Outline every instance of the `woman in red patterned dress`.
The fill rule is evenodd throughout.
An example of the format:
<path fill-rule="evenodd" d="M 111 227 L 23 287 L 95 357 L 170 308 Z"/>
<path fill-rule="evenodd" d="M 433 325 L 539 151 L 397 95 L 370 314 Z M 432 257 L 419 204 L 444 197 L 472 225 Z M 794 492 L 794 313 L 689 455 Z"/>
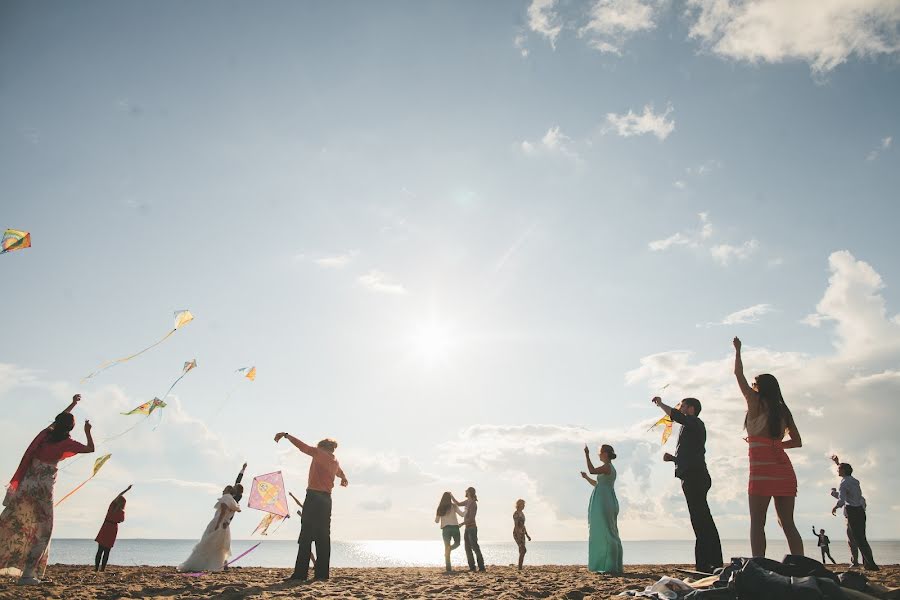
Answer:
<path fill-rule="evenodd" d="M 766 549 L 765 525 L 769 503 L 773 498 L 778 521 L 785 534 L 791 554 L 803 556 L 803 542 L 794 520 L 794 510 L 797 491 L 797 478 L 785 449 L 802 447 L 801 438 L 793 417 L 782 396 L 778 382 L 772 374 L 762 374 L 757 376 L 753 385 L 749 385 L 744 374 L 741 353 L 741 341 L 736 336 L 733 341 L 735 349 L 735 376 L 747 403 L 747 411 L 744 424 L 748 434 L 747 440 L 749 448 L 749 481 L 748 490 L 751 525 L 751 549 L 753 557 L 764 557 Z"/>

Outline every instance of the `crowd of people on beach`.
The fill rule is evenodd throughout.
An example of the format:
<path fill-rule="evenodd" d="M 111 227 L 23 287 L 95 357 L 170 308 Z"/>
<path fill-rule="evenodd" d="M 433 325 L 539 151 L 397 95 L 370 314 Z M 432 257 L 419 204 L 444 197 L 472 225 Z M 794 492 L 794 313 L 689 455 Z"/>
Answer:
<path fill-rule="evenodd" d="M 22 585 L 40 584 L 46 568 L 54 514 L 53 490 L 59 463 L 69 457 L 95 451 L 89 420 L 84 423 L 85 444 L 70 437 L 76 423 L 73 412 L 82 397 L 75 395 L 70 405 L 29 443 L 7 488 L 0 517 L 0 573 L 18 576 Z M 744 421 L 749 458 L 748 493 L 751 555 L 762 558 L 766 552 L 765 522 L 772 503 L 792 555 L 803 555 L 803 541 L 793 519 L 798 482 L 787 450 L 803 447 L 799 430 L 774 375 L 760 373 L 750 385 L 744 373 L 740 339 L 734 338 L 734 374 L 747 406 Z M 701 417 L 701 401 L 690 396 L 671 407 L 656 396 L 651 401 L 680 427 L 675 454 L 664 453 L 662 459 L 675 465 L 674 477 L 679 478 L 695 536 L 695 567 L 697 572 L 712 574 L 723 566 L 721 542 L 707 499 L 712 483 L 706 460 L 706 427 Z M 285 439 L 311 458 L 295 567 L 289 581 L 308 581 L 311 560 L 314 580 L 328 580 L 330 572 L 332 493 L 337 478 L 343 488 L 350 483 L 335 456 L 337 441 L 327 438 L 311 446 L 285 431 L 275 434 L 274 442 Z M 617 454 L 610 444 L 602 444 L 598 454 L 599 464 L 595 467 L 589 447 L 584 447 L 586 470 L 580 474 L 592 487 L 587 509 L 589 534 L 587 568 L 594 573 L 623 574 L 623 550 L 617 524 L 619 505 L 615 491 Z M 182 572 L 219 571 L 227 568 L 231 542 L 230 523 L 240 508 L 246 462 L 231 485 L 226 486 L 214 505 L 214 515 L 190 555 L 177 569 Z M 448 491 L 441 496 L 434 519 L 441 529 L 446 572 L 452 572 L 451 552 L 463 543 L 469 571 L 485 572 L 485 562 L 478 540 L 477 516 L 478 498 L 474 487 L 468 487 L 461 501 Z M 851 465 L 831 456 L 841 481 L 830 493 L 837 500 L 831 515 L 842 509 L 853 566 L 857 566 L 860 553 L 866 570 L 878 570 L 866 534 L 866 502 Z M 94 563 L 96 572 L 105 570 L 121 524 L 125 519 L 126 494 L 133 486 L 128 486 L 111 501 L 96 539 L 98 547 Z M 518 548 L 518 569 L 522 569 L 530 535 L 525 526 L 525 499 L 515 501 L 512 536 Z M 831 556 L 828 535 L 812 526 L 823 561 Z M 459 517 L 465 529 L 461 535 Z"/>

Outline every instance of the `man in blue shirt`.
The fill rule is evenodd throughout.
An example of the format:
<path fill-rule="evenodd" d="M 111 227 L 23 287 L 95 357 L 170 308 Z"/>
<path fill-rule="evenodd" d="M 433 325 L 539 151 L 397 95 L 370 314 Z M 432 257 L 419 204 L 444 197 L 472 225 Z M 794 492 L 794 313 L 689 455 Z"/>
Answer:
<path fill-rule="evenodd" d="M 702 408 L 700 401 L 694 398 L 686 398 L 674 408 L 667 406 L 658 396 L 651 400 L 674 421 L 682 425 L 679 435 L 675 455 L 664 453 L 664 461 L 676 463 L 675 476 L 682 480 L 682 488 L 687 504 L 696 539 L 695 546 L 695 562 L 696 570 L 705 573 L 712 573 L 723 564 L 720 538 L 707 501 L 707 495 L 711 487 L 711 480 L 705 461 L 705 451 L 706 431 L 704 423 L 698 416 Z"/>

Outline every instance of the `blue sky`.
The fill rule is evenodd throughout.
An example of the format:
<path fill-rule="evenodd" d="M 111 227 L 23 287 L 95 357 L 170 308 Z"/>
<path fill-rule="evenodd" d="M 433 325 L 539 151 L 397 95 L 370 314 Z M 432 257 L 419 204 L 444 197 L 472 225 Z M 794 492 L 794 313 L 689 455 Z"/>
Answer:
<path fill-rule="evenodd" d="M 839 530 L 826 490 L 836 483 L 824 456 L 834 450 L 857 466 L 880 537 L 899 537 L 896 480 L 884 462 L 899 451 L 894 430 L 900 351 L 897 244 L 900 18 L 897 3 L 607 0 L 585 3 L 539 0 L 533 2 L 403 3 L 5 3 L 0 10 L 0 197 L 4 226 L 32 231 L 34 248 L 1 257 L 8 293 L 0 367 L 2 471 L 11 473 L 29 439 L 79 390 L 85 397 L 77 417 L 91 419 L 99 438 L 134 423 L 119 413 L 163 393 L 191 357 L 200 364 L 176 389 L 158 430 L 143 426 L 106 448 L 114 458 L 95 481 L 57 511 L 57 536 L 93 537 L 112 494 L 134 482 L 124 537 L 193 537 L 200 534 L 220 486 L 247 460 L 251 474 L 283 469 L 295 494 L 304 488 L 306 461 L 270 440 L 281 429 L 310 441 L 333 435 L 352 486 L 336 493 L 334 534 L 341 539 L 433 538 L 432 514 L 442 490 L 479 487 L 482 539 L 506 539 L 514 499 L 528 499 L 529 529 L 541 539 L 584 539 L 588 490 L 579 479 L 582 443 L 618 443 L 623 535 L 631 539 L 691 537 L 686 511 L 656 434 L 644 431 L 657 412 L 648 399 L 667 382 L 668 400 L 697 395 L 709 424 L 716 513 L 725 537 L 746 536 L 746 463 L 739 395 L 729 366 L 731 337 L 740 334 L 748 348 L 747 371 L 768 369 L 781 379 L 806 444 L 792 455 L 802 482 L 797 517 Z M 153 352 L 78 384 L 96 365 L 154 342 L 170 328 L 172 310 L 190 308 L 197 319 Z M 258 380 L 239 385 L 221 413 L 222 400 L 239 379 L 233 370 L 254 364 Z M 58 494 L 84 476 L 84 461 L 59 475 Z M 250 534 L 256 514 L 237 520 L 235 536 Z"/>

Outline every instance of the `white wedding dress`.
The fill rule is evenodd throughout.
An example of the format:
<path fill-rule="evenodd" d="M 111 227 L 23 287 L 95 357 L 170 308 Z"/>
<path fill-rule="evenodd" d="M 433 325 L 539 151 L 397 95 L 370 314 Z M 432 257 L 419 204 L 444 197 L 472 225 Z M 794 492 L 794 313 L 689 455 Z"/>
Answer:
<path fill-rule="evenodd" d="M 230 494 L 224 494 L 215 504 L 215 514 L 207 526 L 200 541 L 196 544 L 187 560 L 177 567 L 178 571 L 185 572 L 212 571 L 222 571 L 226 561 L 231 555 L 230 547 L 231 537 L 229 524 L 234 513 L 240 511 L 240 507 Z M 222 519 L 222 523 L 216 530 L 220 507 L 224 507 L 225 513 Z"/>

